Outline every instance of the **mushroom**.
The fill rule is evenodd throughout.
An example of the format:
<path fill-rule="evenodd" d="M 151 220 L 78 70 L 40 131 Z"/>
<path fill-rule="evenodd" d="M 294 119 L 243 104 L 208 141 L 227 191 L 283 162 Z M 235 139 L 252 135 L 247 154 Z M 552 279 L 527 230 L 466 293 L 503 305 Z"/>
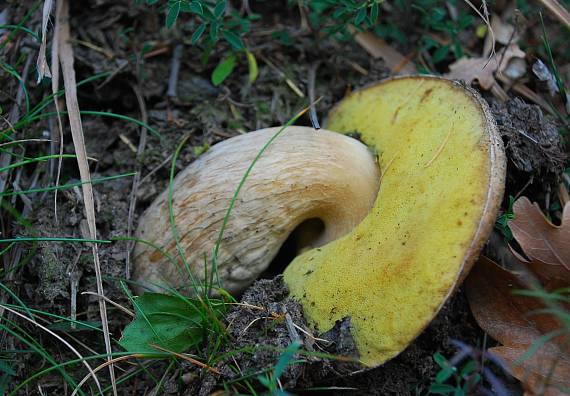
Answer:
<path fill-rule="evenodd" d="M 273 238 L 281 244 L 293 229 L 307 219 L 320 218 L 324 224 L 324 233 L 313 241 L 319 248 L 311 249 L 296 257 L 285 270 L 284 277 L 292 296 L 302 304 L 305 317 L 314 330 L 325 333 L 338 321 L 350 316 L 353 336 L 362 363 L 373 368 L 400 353 L 428 324 L 469 271 L 492 229 L 504 191 L 505 159 L 501 139 L 487 105 L 474 91 L 457 83 L 440 78 L 423 76 L 389 79 L 350 95 L 332 110 L 326 128 L 343 134 L 356 132 L 364 143 L 378 154 L 377 166 L 368 150 L 356 141 L 331 132 L 292 128 L 271 146 L 254 169 L 241 193 L 230 221 L 232 225 L 221 244 L 219 271 L 224 286 L 234 291 L 246 285 L 266 267 L 279 248 L 272 244 Z M 183 244 L 196 274 L 203 270 L 203 262 L 196 258 L 210 252 L 233 191 L 256 152 L 271 132 L 264 130 L 231 139 L 216 146 L 177 177 L 174 187 L 174 209 Z M 164 192 L 141 218 L 138 235 L 174 252 L 175 246 L 170 230 Z M 166 264 L 159 253 L 139 244 L 136 249 L 135 279 L 157 281 L 162 277 L 178 285 L 177 272 Z"/>
<path fill-rule="evenodd" d="M 343 236 L 355 227 L 369 213 L 378 192 L 379 172 L 374 155 L 364 144 L 341 134 L 304 127 L 290 126 L 261 156 L 241 191 L 220 245 L 217 260 L 217 273 L 224 288 L 231 293 L 236 293 L 246 288 L 267 268 L 293 230 L 303 224 L 307 225 L 303 234 L 309 239 L 304 245 L 319 246 Z M 178 248 L 183 251 L 194 278 L 203 279 L 211 269 L 211 256 L 225 215 L 235 190 L 247 169 L 264 145 L 281 128 L 268 128 L 229 139 L 214 146 L 184 170 L 178 174 L 173 183 L 173 214 L 180 239 Z M 166 252 L 176 255 L 177 248 L 169 218 L 168 191 L 164 191 L 151 205 L 141 217 L 136 236 L 153 244 L 138 243 L 135 247 L 134 279 L 157 291 L 162 286 L 191 289 L 192 280 L 182 263 L 175 264 L 152 246 L 162 246 Z M 314 218 L 323 222 L 323 229 L 310 230 L 315 226 Z"/>

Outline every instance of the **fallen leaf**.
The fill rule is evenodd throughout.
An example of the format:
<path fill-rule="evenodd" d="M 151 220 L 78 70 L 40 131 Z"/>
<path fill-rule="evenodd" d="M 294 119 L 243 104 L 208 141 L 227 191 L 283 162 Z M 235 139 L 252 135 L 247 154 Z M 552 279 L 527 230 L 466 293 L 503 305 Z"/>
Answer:
<path fill-rule="evenodd" d="M 53 7 L 53 0 L 45 0 L 43 7 L 42 13 L 41 42 L 38 54 L 37 63 L 37 71 L 38 75 L 37 80 L 38 84 L 44 77 L 52 77 L 46 58 L 47 34 L 48 22 L 50 21 L 50 17 L 51 11 Z"/>
<path fill-rule="evenodd" d="M 482 256 L 467 279 L 467 293 L 472 312 L 479 325 L 493 338 L 507 346 L 529 346 L 534 340 L 542 335 L 560 329 L 560 324 L 550 315 L 529 315 L 529 312 L 544 308 L 543 304 L 536 298 L 512 294 L 517 290 L 526 289 L 523 279 L 517 273 L 509 271 L 499 266 L 491 260 Z"/>
<path fill-rule="evenodd" d="M 488 56 L 491 52 L 493 48 L 493 40 L 498 43 L 503 45 L 507 45 L 513 43 L 517 43 L 520 37 L 516 33 L 515 27 L 511 24 L 504 21 L 501 17 L 496 14 L 492 14 L 491 19 L 491 30 L 488 30 L 487 34 L 485 38 L 483 53 L 484 56 Z"/>
<path fill-rule="evenodd" d="M 470 86 L 474 81 L 478 81 L 479 85 L 485 90 L 489 90 L 497 83 L 495 79 L 495 73 L 502 73 L 508 67 L 509 63 L 512 59 L 525 59 L 525 53 L 519 48 L 517 44 L 512 44 L 502 49 L 490 58 L 486 57 L 470 58 L 462 58 L 455 62 L 449 66 L 450 72 L 444 76 L 451 79 L 463 80 Z"/>
<path fill-rule="evenodd" d="M 570 358 L 568 354 L 568 333 L 559 331 L 564 327 L 549 311 L 545 311 L 546 305 L 541 299 L 513 293 L 513 292 L 526 289 L 524 279 L 519 273 L 508 271 L 485 257 L 481 258 L 466 280 L 466 291 L 473 315 L 480 327 L 504 346 L 489 349 L 503 359 L 513 376 L 522 382 L 529 395 L 537 394 L 553 396 L 562 394 L 558 388 L 570 387 Z M 563 333 L 554 337 L 557 333 Z"/>
<path fill-rule="evenodd" d="M 558 266 L 562 266 L 568 271 L 570 271 L 570 204 L 565 206 L 563 213 L 561 226 L 556 226 L 546 219 L 538 206 L 531 203 L 526 197 L 522 197 L 515 202 L 513 206 L 513 210 L 515 218 L 508 223 L 515 238 L 524 252 L 532 261 L 536 260 L 547 265 Z"/>
<path fill-rule="evenodd" d="M 502 359 L 508 366 L 511 370 L 512 375 L 524 384 L 527 392 L 534 395 L 551 396 L 564 395 L 568 395 L 569 389 L 568 379 L 570 378 L 570 358 L 567 356 L 555 356 L 538 351 L 530 357 L 519 364 L 515 364 L 524 354 L 526 350 L 522 348 L 505 347 L 498 347 L 490 348 L 489 351 Z"/>
<path fill-rule="evenodd" d="M 374 58 L 381 58 L 394 74 L 412 74 L 417 73 L 416 68 L 409 58 L 404 56 L 388 44 L 382 39 L 370 32 L 359 32 L 354 28 L 350 28 L 351 33 L 355 34 L 355 41 L 362 47 Z"/>

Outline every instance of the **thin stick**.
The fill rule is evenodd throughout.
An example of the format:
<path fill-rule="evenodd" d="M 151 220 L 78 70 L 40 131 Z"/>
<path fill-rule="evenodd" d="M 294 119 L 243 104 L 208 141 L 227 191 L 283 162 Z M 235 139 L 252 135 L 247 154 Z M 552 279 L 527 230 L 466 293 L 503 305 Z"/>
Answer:
<path fill-rule="evenodd" d="M 170 72 L 169 80 L 168 81 L 168 85 L 167 96 L 171 98 L 177 97 L 177 93 L 178 79 L 181 62 L 183 48 L 183 44 L 177 44 L 174 49 L 172 57 Z"/>
<path fill-rule="evenodd" d="M 217 374 L 221 374 L 219 370 L 195 359 L 187 355 L 171 351 L 154 344 L 150 344 L 148 345 L 162 352 L 164 352 L 169 353 L 175 356 L 194 364 L 211 372 Z"/>
<path fill-rule="evenodd" d="M 318 119 L 315 102 L 315 88 L 316 72 L 318 68 L 320 62 L 315 62 L 309 67 L 308 76 L 308 91 L 309 101 L 311 105 L 309 112 L 309 116 L 314 129 L 318 130 L 321 128 Z"/>
<path fill-rule="evenodd" d="M 70 42 L 71 37 L 69 21 L 69 0 L 62 0 L 57 2 L 57 13 L 56 24 L 59 36 L 59 52 L 64 81 L 66 102 L 70 126 L 81 178 L 85 210 L 90 238 L 95 240 L 97 235 L 93 190 L 87 156 L 77 96 L 73 49 Z M 112 351 L 105 299 L 98 299 L 107 356 L 109 362 L 109 372 L 114 395 L 118 396 L 112 357 Z M 97 244 L 93 242 L 92 249 L 98 294 L 104 296 L 102 277 Z"/>
<path fill-rule="evenodd" d="M 558 19 L 565 25 L 567 29 L 570 29 L 570 12 L 563 7 L 557 0 L 537 0 L 542 4 Z"/>
<path fill-rule="evenodd" d="M 103 299 L 109 303 L 125 313 L 131 317 L 134 317 L 135 315 L 134 313 L 125 307 L 124 307 L 112 300 L 105 296 L 102 296 L 94 292 L 87 291 L 80 294 L 85 295 L 92 295 Z"/>
<path fill-rule="evenodd" d="M 133 179 L 128 213 L 127 236 L 131 237 L 132 233 L 135 207 L 136 209 L 137 195 L 138 189 L 141 182 L 141 173 L 142 167 L 140 161 L 137 161 L 136 173 Z M 141 114 L 141 118 L 144 124 L 148 124 L 148 114 L 145 101 L 140 88 L 140 82 L 139 85 L 133 85 L 132 87 L 138 102 Z M 137 150 L 136 158 L 139 159 L 146 147 L 147 135 L 147 129 L 142 126 L 140 134 L 139 143 Z M 127 244 L 125 271 L 125 275 L 126 279 L 130 279 L 130 266 L 131 252 L 134 247 L 134 241 L 129 241 Z"/>
<path fill-rule="evenodd" d="M 133 354 L 131 355 L 127 355 L 112 359 L 100 365 L 94 369 L 95 373 L 106 367 L 115 363 L 133 358 L 141 358 L 145 356 L 141 354 Z M 71 396 L 75 396 L 85 382 L 88 380 L 89 376 L 85 376 L 79 383 L 75 389 L 74 390 Z"/>

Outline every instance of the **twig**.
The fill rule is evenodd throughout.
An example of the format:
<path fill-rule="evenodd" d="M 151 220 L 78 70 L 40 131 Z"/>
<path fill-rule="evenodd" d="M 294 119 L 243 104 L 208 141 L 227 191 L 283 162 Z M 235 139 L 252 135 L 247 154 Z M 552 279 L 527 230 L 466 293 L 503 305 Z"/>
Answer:
<path fill-rule="evenodd" d="M 318 68 L 320 62 L 316 61 L 318 62 L 313 63 L 309 68 L 308 75 L 308 91 L 309 101 L 311 105 L 309 112 L 309 116 L 314 129 L 318 130 L 321 128 L 319 123 L 315 103 L 314 105 L 315 99 L 315 88 L 316 72 Z"/>
<path fill-rule="evenodd" d="M 130 354 L 132 355 L 128 355 L 115 358 L 108 361 L 100 365 L 94 369 L 95 373 L 106 367 L 114 364 L 115 363 L 133 358 L 142 358 L 145 356 L 142 354 Z M 75 396 L 82 386 L 89 378 L 89 376 L 85 376 L 78 384 L 71 395 L 71 396 Z"/>
<path fill-rule="evenodd" d="M 36 62 L 38 74 L 37 80 L 38 84 L 44 77 L 51 77 L 51 73 L 47 63 L 46 57 L 47 37 L 47 32 L 48 24 L 50 17 L 51 11 L 53 7 L 53 0 L 45 0 L 44 3 L 42 13 L 41 39 L 41 43 L 38 54 L 37 62 Z"/>
<path fill-rule="evenodd" d="M 161 347 L 157 345 L 153 344 L 149 344 L 149 346 L 162 352 L 169 353 L 175 356 L 194 364 L 211 372 L 217 374 L 221 374 L 219 370 L 195 359 L 185 354 L 177 353 Z"/>
<path fill-rule="evenodd" d="M 427 168 L 428 168 L 439 156 L 443 151 L 454 129 L 454 127 L 453 123 L 452 123 L 449 128 L 448 132 L 446 135 L 444 139 L 436 151 L 436 152 L 432 158 L 422 167 Z"/>
<path fill-rule="evenodd" d="M 170 73 L 168 84 L 167 96 L 171 98 L 177 97 L 177 90 L 179 75 L 180 68 L 183 49 L 183 44 L 176 44 L 173 52 L 171 64 Z"/>
<path fill-rule="evenodd" d="M 98 299 L 103 299 L 120 310 L 125 313 L 131 317 L 134 317 L 135 315 L 133 312 L 105 296 L 102 296 L 96 293 L 88 291 L 87 291 L 80 293 L 83 295 L 90 295 L 100 298 Z"/>
<path fill-rule="evenodd" d="M 137 194 L 141 179 L 141 168 L 140 161 L 137 161 L 136 172 L 135 176 L 133 178 L 128 214 L 127 235 L 130 239 L 133 229 L 134 213 L 136 206 Z M 146 125 L 148 122 L 148 114 L 145 101 L 141 91 L 140 86 L 133 85 L 132 87 L 138 102 L 141 114 L 141 119 Z M 139 143 L 136 156 L 137 160 L 138 160 L 144 151 L 146 146 L 147 134 L 147 128 L 141 128 Z M 130 265 L 131 251 L 134 246 L 134 241 L 129 241 L 127 244 L 125 274 L 126 279 L 130 279 Z"/>
<path fill-rule="evenodd" d="M 56 29 L 59 35 L 59 55 L 63 76 L 65 91 L 65 96 L 70 126 L 81 178 L 85 209 L 90 238 L 95 240 L 97 236 L 93 190 L 85 145 L 77 96 L 77 91 L 74 64 L 74 53 L 70 42 L 69 7 L 68 0 L 57 1 L 56 22 Z M 109 369 L 110 377 L 114 395 L 117 396 L 117 390 L 114 369 L 112 362 L 112 351 L 105 300 L 100 298 L 99 306 Z M 102 277 L 97 244 L 91 243 L 98 294 L 104 296 Z"/>
<path fill-rule="evenodd" d="M 558 19 L 565 25 L 567 29 L 570 29 L 570 12 L 563 7 L 557 0 L 537 0 L 542 4 Z"/>
<path fill-rule="evenodd" d="M 477 15 L 482 19 L 487 27 L 490 34 L 491 35 L 492 45 L 491 51 L 489 55 L 488 62 L 490 62 L 496 52 L 495 48 L 496 40 L 493 28 L 491 26 L 489 14 L 486 0 L 483 0 L 482 3 L 483 13 L 469 0 L 463 0 L 470 8 L 474 10 Z"/>
<path fill-rule="evenodd" d="M 58 187 L 60 179 L 63 160 L 63 124 L 60 113 L 60 100 L 56 94 L 59 89 L 60 68 L 59 59 L 59 50 L 60 32 L 57 26 L 57 14 L 59 9 L 59 5 L 56 5 L 56 27 L 53 33 L 51 53 L 51 69 L 52 75 L 51 86 L 54 102 L 54 106 L 56 111 L 57 125 L 57 135 L 54 131 L 54 127 L 50 128 L 51 138 L 53 143 L 50 147 L 50 154 L 54 154 L 55 150 L 55 145 L 59 144 L 59 156 L 57 162 L 57 168 L 55 186 Z M 57 203 L 58 191 L 57 187 L 54 192 L 54 219 L 57 226 L 58 223 Z"/>
<path fill-rule="evenodd" d="M 287 311 L 285 314 L 285 321 L 290 337 L 292 343 L 297 342 L 302 343 L 301 339 L 297 331 L 290 315 Z"/>
<path fill-rule="evenodd" d="M 262 54 L 260 53 L 259 52 L 258 57 L 264 62 L 282 78 L 294 93 L 298 95 L 300 98 L 304 98 L 305 96 L 301 89 L 290 79 L 287 77 L 285 73 L 276 66 L 267 58 Z"/>
<path fill-rule="evenodd" d="M 165 166 L 170 162 L 172 158 L 172 154 L 171 153 L 168 157 L 163 160 L 163 162 L 158 165 L 142 178 L 139 184 L 140 185 L 144 184 L 152 175 Z"/>

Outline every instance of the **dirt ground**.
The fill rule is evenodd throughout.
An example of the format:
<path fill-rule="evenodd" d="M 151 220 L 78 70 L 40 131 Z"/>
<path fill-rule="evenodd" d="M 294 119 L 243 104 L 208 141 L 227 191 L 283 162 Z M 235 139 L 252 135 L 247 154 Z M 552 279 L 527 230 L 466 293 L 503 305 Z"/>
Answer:
<path fill-rule="evenodd" d="M 78 81 L 102 72 L 110 74 L 84 86 L 78 91 L 81 109 L 111 112 L 145 120 L 163 136 L 160 140 L 148 131 L 144 150 L 137 156 L 142 130 L 138 125 L 115 118 L 84 116 L 83 125 L 88 155 L 98 160 L 91 167 L 93 179 L 140 170 L 141 180 L 134 194 L 132 176 L 103 182 L 95 187 L 97 226 L 101 240 L 124 237 L 136 227 L 137 217 L 167 185 L 171 156 L 185 135 L 189 138 L 175 166 L 180 171 L 196 158 L 201 149 L 246 131 L 282 124 L 307 103 L 285 83 L 284 74 L 302 91 L 307 92 L 309 69 L 318 64 L 315 83 L 316 96 L 324 97 L 317 107 L 321 116 L 348 92 L 391 75 L 381 60 L 375 60 L 354 43 L 319 38 L 298 28 L 295 12 L 284 9 L 280 15 L 264 14 L 249 38 L 249 49 L 272 62 L 259 61 L 259 76 L 254 85 L 248 82 L 247 64 L 240 60 L 236 70 L 221 87 L 214 87 L 208 78 L 216 62 L 200 63 L 201 50 L 190 46 L 184 32 L 164 29 L 163 15 L 131 1 L 92 0 L 72 3 L 71 18 Z M 431 324 L 401 355 L 379 368 L 361 372 L 350 363 L 308 357 L 305 365 L 291 365 L 283 376 L 283 384 L 297 394 L 318 393 L 317 387 L 327 387 L 336 394 L 367 395 L 424 395 L 438 368 L 432 357 L 437 352 L 451 358 L 458 350 L 450 341 L 457 340 L 476 347 L 493 346 L 472 318 L 464 292 L 460 288 Z M 98 298 L 81 292 L 96 290 L 91 251 L 87 245 L 40 242 L 21 246 L 21 254 L 30 256 L 8 283 L 30 307 L 64 316 L 77 315 L 78 319 L 94 324 L 100 323 Z M 486 92 L 507 148 L 508 162 L 507 197 L 522 192 L 544 203 L 544 191 L 551 191 L 564 167 L 565 156 L 555 122 L 538 107 L 514 96 L 502 104 Z M 287 314 L 297 324 L 304 325 L 301 307 L 286 298 L 286 291 L 279 278 L 258 282 L 242 298 L 250 304 L 266 307 L 266 313 L 236 309 L 227 318 L 237 341 L 233 348 L 264 345 L 285 349 L 293 337 L 285 319 L 276 324 L 262 319 L 248 329 L 249 336 L 236 337 L 255 319 L 275 313 Z M 54 193 L 40 193 L 30 197 L 29 227 L 10 225 L 14 237 L 28 235 L 33 228 L 38 236 L 85 237 L 85 221 L 80 188 L 74 188 L 57 193 L 57 219 L 54 215 Z M 130 242 L 117 241 L 99 246 L 106 296 L 121 305 L 131 305 L 119 282 L 129 274 L 127 258 Z M 209 394 L 219 389 L 218 379 L 184 363 L 165 381 L 163 390 L 169 394 Z M 319 347 L 331 354 L 353 355 L 347 323 L 339 323 L 336 332 L 319 336 L 330 341 Z M 45 365 L 32 354 L 19 354 L 16 360 L 14 383 L 19 383 Z M 242 368 L 263 368 L 274 363 L 280 353 L 273 351 L 235 357 Z M 65 328 L 86 350 L 104 351 L 103 343 L 86 328 Z M 140 375 L 121 384 L 123 394 L 149 394 L 154 383 Z M 182 50 L 176 97 L 166 96 L 176 46 Z M 109 305 L 109 325 L 115 339 L 131 318 Z M 267 39 L 268 25 L 288 29 L 296 44 L 286 45 Z M 38 381 L 48 394 L 63 394 L 57 374 L 47 374 Z M 79 175 L 73 159 L 65 159 L 61 177 L 63 183 L 78 182 Z M 62 362 L 73 357 L 44 334 L 36 335 Z M 5 3 L 13 15 L 23 15 L 35 2 L 26 0 Z M 54 129 L 53 119 L 25 127 L 21 137 L 37 136 L 37 128 Z M 4 335 L 2 349 L 17 350 L 18 341 Z M 156 361 L 148 370 L 159 377 L 167 363 Z M 64 153 L 75 152 L 68 130 L 64 136 Z M 47 87 L 33 86 L 31 99 L 39 101 Z M 515 380 L 501 376 L 515 394 L 520 392 Z M 22 173 L 20 185 L 30 185 L 35 175 Z M 497 246 L 487 246 L 489 256 L 500 256 Z M 38 389 L 31 385 L 19 394 L 36 394 Z M 220 369 L 230 379 L 233 373 L 221 362 Z M 224 51 L 215 50 L 211 59 L 219 59 Z M 0 92 L 0 102 L 8 103 L 6 92 Z M 533 139 L 517 134 L 522 127 Z M 311 125 L 306 116 L 298 124 Z M 136 201 L 133 213 L 129 214 L 134 197 Z M 309 344 L 308 336 L 296 334 Z M 50 179 L 48 170 L 40 177 Z M 31 19 L 39 24 L 39 14 Z"/>

